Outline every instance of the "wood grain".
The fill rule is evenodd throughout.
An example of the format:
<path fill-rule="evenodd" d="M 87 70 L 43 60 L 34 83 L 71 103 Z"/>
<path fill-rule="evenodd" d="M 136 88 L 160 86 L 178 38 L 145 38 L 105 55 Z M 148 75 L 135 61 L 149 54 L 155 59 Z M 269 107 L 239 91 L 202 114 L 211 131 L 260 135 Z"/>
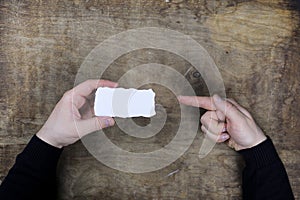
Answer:
<path fill-rule="evenodd" d="M 73 87 L 75 78 L 80 65 L 91 50 L 101 42 L 113 35 L 129 29 L 144 27 L 158 27 L 172 29 L 191 36 L 207 50 L 218 66 L 225 84 L 227 96 L 235 99 L 250 111 L 258 123 L 273 140 L 286 167 L 296 199 L 300 198 L 299 160 L 300 100 L 300 63 L 300 22 L 299 9 L 295 1 L 279 0 L 270 1 L 266 0 L 233 0 L 217 1 L 195 0 L 186 1 L 180 0 L 173 0 L 167 3 L 163 0 L 130 0 L 126 1 L 116 0 L 61 0 L 46 1 L 38 0 L 31 1 L 3 0 L 0 3 L 0 160 L 0 176 L 2 180 L 12 165 L 16 156 L 47 119 L 53 108 L 64 92 Z M 223 144 L 215 146 L 214 150 L 206 157 L 200 160 L 197 155 L 201 142 L 200 131 L 190 149 L 178 160 L 165 168 L 151 173 L 139 174 L 124 173 L 107 167 L 91 156 L 80 142 L 66 148 L 60 161 L 58 177 L 59 199 L 241 199 L 241 174 L 243 167 L 243 161 L 241 157 Z M 178 125 L 178 106 L 174 95 L 162 95 L 169 94 L 164 87 L 155 86 L 162 94 L 159 99 L 168 109 L 169 118 L 162 132 L 148 140 L 137 140 L 127 135 L 115 127 L 106 131 L 111 140 L 123 148 L 138 151 L 155 149 L 167 144 L 173 137 Z M 141 50 L 124 55 L 115 61 L 104 74 L 104 78 L 116 81 L 133 66 L 151 62 L 156 62 L 170 66 L 183 74 L 192 67 L 187 61 L 171 53 L 155 50 Z M 209 94 L 202 78 L 193 77 L 194 68 L 186 74 L 188 81 L 192 84 L 198 95 Z M 137 119 L 136 123 L 147 124 L 145 119 Z M 148 74 L 136 74 L 143 77 Z M 172 77 L 165 77 L 173 82 Z"/>

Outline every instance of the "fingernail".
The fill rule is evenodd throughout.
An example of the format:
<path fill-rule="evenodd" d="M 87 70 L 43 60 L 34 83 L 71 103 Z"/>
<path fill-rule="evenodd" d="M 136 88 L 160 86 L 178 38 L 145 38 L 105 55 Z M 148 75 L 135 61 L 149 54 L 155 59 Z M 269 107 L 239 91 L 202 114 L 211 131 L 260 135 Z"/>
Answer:
<path fill-rule="evenodd" d="M 222 131 L 222 133 L 227 132 L 227 130 L 225 126 Z"/>
<path fill-rule="evenodd" d="M 114 125 L 114 123 L 113 119 L 105 119 L 105 127 L 109 127 L 113 125 Z"/>
<path fill-rule="evenodd" d="M 221 102 L 222 101 L 221 97 L 217 94 L 216 93 L 213 97 L 214 101 L 217 102 Z"/>
<path fill-rule="evenodd" d="M 223 129 L 222 128 L 222 133 L 228 132 L 227 131 L 227 127 L 225 122 Z"/>
<path fill-rule="evenodd" d="M 221 136 L 221 140 L 223 141 L 227 141 L 225 140 L 229 139 L 229 135 L 227 134 L 222 134 Z"/>
<path fill-rule="evenodd" d="M 109 127 L 110 125 L 109 119 L 106 119 L 105 122 L 106 127 Z"/>

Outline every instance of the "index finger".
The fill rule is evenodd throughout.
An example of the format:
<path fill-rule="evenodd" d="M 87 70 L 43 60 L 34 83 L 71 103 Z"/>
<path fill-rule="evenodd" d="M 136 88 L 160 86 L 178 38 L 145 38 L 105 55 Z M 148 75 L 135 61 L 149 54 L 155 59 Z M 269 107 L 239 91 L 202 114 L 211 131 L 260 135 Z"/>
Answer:
<path fill-rule="evenodd" d="M 216 110 L 215 106 L 211 97 L 193 96 L 178 96 L 178 99 L 180 103 L 185 105 L 197 107 L 203 108 L 207 110 Z"/>
<path fill-rule="evenodd" d="M 94 90 L 100 87 L 110 87 L 112 88 L 117 87 L 118 83 L 106 80 L 88 80 L 82 83 L 73 88 L 73 94 L 83 96 L 81 97 L 86 97 L 91 94 Z"/>

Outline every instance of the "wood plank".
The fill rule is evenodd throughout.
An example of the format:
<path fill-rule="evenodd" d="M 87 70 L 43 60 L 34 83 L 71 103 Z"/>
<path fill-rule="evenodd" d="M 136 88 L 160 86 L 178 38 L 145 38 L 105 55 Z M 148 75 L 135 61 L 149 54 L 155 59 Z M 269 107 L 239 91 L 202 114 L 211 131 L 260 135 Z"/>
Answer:
<path fill-rule="evenodd" d="M 73 87 L 77 72 L 84 59 L 93 48 L 109 37 L 125 30 L 142 27 L 154 27 L 167 28 L 178 31 L 190 36 L 202 45 L 213 58 L 221 73 L 228 97 L 234 98 L 250 111 L 266 133 L 271 136 L 286 167 L 296 199 L 300 198 L 299 160 L 300 154 L 299 144 L 300 116 L 300 88 L 299 79 L 300 75 L 299 14 L 295 1 L 276 0 L 272 1 L 261 0 L 255 1 L 240 0 L 210 1 L 199 0 L 183 1 L 173 0 L 169 2 L 154 0 L 125 1 L 117 0 L 106 1 L 82 0 L 29 1 L 3 0 L 0 4 L 0 104 L 0 180 L 12 165 L 16 156 L 22 149 L 30 137 L 39 130 L 64 92 Z M 242 158 L 224 145 L 217 145 L 207 158 L 199 160 L 197 155 L 201 142 L 200 132 L 189 150 L 179 159 L 164 169 L 144 174 L 129 174 L 109 168 L 94 159 L 80 142 L 65 149 L 59 165 L 59 199 L 220 199 L 241 199 L 241 173 L 243 166 Z M 179 112 L 175 97 L 169 94 L 165 87 L 154 86 L 161 92 L 160 101 L 166 106 L 169 116 L 165 128 L 154 137 L 148 140 L 136 140 L 115 127 L 107 131 L 111 140 L 122 148 L 137 151 L 155 149 L 167 144 L 174 136 L 179 118 Z M 171 53 L 149 49 L 129 53 L 119 58 L 105 71 L 104 78 L 116 81 L 126 72 L 134 66 L 146 63 L 155 62 L 170 66 L 183 75 L 192 65 L 185 60 Z M 202 78 L 193 77 L 194 69 L 185 75 L 199 95 L 209 94 Z M 145 119 L 137 119 L 136 123 L 147 124 Z M 147 74 L 136 75 L 147 78 Z M 175 82 L 170 76 L 165 78 Z"/>

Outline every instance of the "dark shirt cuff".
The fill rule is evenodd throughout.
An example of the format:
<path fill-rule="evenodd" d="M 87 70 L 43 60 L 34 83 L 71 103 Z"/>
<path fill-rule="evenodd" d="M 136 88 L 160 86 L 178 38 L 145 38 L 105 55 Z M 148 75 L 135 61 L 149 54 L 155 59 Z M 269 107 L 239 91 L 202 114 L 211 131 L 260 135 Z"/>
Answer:
<path fill-rule="evenodd" d="M 25 157 L 30 157 L 28 159 L 33 161 L 41 167 L 41 165 L 47 168 L 57 164 L 59 158 L 63 150 L 63 148 L 57 148 L 43 141 L 35 135 L 34 135 L 28 144 L 23 151 L 22 154 Z"/>
<path fill-rule="evenodd" d="M 247 166 L 251 166 L 257 168 L 263 168 L 261 167 L 267 166 L 277 161 L 280 161 L 280 159 L 278 155 L 271 139 L 267 136 L 267 139 L 258 145 L 248 149 L 245 149 L 238 151 L 244 158 Z"/>

